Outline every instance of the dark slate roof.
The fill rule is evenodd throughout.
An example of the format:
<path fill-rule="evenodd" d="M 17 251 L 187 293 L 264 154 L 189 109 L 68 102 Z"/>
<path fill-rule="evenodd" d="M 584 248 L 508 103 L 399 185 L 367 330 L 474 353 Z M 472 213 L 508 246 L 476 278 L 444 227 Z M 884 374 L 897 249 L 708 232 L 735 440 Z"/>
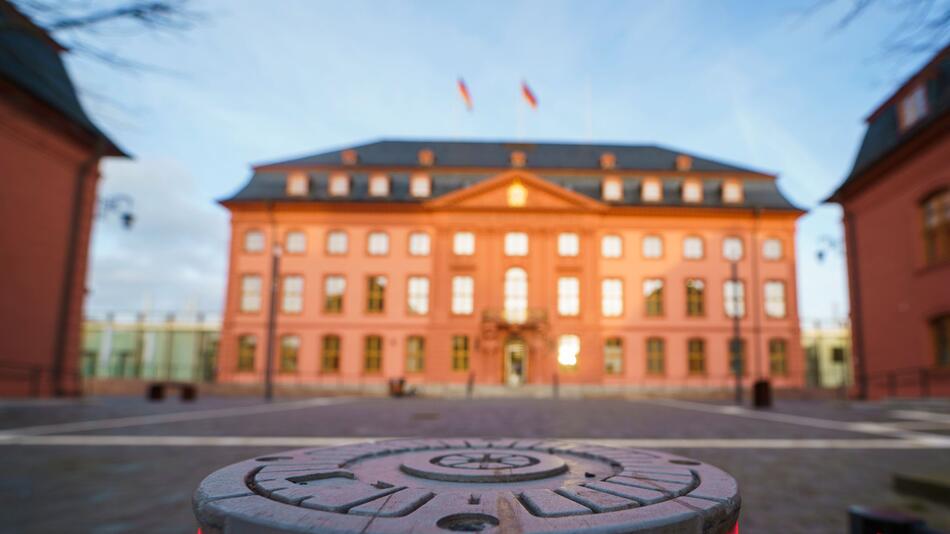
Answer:
<path fill-rule="evenodd" d="M 59 55 L 63 49 L 42 30 L 17 11 L 5 0 L 0 0 L 0 65 L 0 76 L 49 106 L 90 135 L 104 140 L 110 155 L 125 155 L 90 119 L 82 108 L 71 80 Z"/>
<path fill-rule="evenodd" d="M 437 167 L 510 168 L 510 152 L 517 150 L 525 152 L 527 158 L 526 169 L 600 169 L 600 156 L 607 151 L 615 155 L 617 170 L 662 171 L 675 170 L 675 158 L 683 153 L 692 157 L 692 169 L 696 171 L 733 172 L 765 174 L 759 171 L 701 157 L 668 148 L 652 145 L 584 144 L 484 141 L 386 140 L 373 142 L 288 160 L 269 163 L 258 167 L 278 166 L 340 165 L 343 150 L 354 149 L 358 153 L 359 165 L 371 166 L 412 167 L 417 166 L 419 150 L 428 149 L 434 151 Z"/>

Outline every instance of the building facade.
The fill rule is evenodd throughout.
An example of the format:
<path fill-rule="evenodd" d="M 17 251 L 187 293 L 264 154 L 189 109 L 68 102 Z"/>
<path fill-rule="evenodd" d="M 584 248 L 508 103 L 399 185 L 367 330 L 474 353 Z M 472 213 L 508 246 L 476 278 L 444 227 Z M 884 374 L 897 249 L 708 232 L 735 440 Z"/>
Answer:
<path fill-rule="evenodd" d="M 806 385 L 810 387 L 848 389 L 853 383 L 851 349 L 851 335 L 849 326 L 846 321 L 825 323 L 817 322 L 813 324 L 806 324 L 802 329 L 802 343 L 805 353 L 807 373 L 806 378 Z"/>
<path fill-rule="evenodd" d="M 0 255 L 3 275 L 0 279 L 0 321 L 7 335 L 0 336 L 0 396 L 76 394 L 79 388 L 79 355 L 81 310 L 84 297 L 88 242 L 96 200 L 100 158 L 125 155 L 87 118 L 60 57 L 65 50 L 6 1 L 0 1 L 0 151 Z"/>
<path fill-rule="evenodd" d="M 514 387 L 557 383 L 564 387 L 612 389 L 723 388 L 734 385 L 729 342 L 737 316 L 742 340 L 739 357 L 745 380 L 769 376 L 778 387 L 802 385 L 804 373 L 796 306 L 794 223 L 801 212 L 781 196 L 771 175 L 654 146 L 635 146 L 465 142 L 383 141 L 255 167 L 247 186 L 221 203 L 231 212 L 230 268 L 219 359 L 220 381 L 259 383 L 265 371 L 272 282 L 277 278 L 273 343 L 276 383 L 334 387 L 379 386 L 397 376 L 428 389 L 462 387 L 470 380 L 479 387 Z M 737 264 L 737 280 L 731 280 L 732 263 Z"/>
<path fill-rule="evenodd" d="M 850 175 L 830 199 L 843 207 L 850 288 L 851 317 L 856 381 L 860 396 L 950 395 L 950 46 L 907 81 L 867 118 L 867 130 Z"/>

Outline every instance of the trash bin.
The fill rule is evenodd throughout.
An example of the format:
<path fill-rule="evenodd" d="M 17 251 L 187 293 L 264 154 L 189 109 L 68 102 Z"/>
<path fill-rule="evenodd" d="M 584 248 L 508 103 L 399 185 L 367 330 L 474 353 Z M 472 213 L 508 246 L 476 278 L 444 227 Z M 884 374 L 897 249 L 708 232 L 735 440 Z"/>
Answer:
<path fill-rule="evenodd" d="M 770 380 L 762 379 L 755 382 L 753 386 L 753 406 L 756 408 L 768 408 L 772 406 L 772 393 Z"/>
<path fill-rule="evenodd" d="M 203 534 L 250 532 L 295 532 L 376 533 L 477 531 L 489 533 L 508 532 L 594 532 L 635 531 L 639 533 L 697 532 L 723 534 L 736 532 L 740 506 L 737 484 L 729 474 L 702 462 L 658 452 L 538 439 L 400 439 L 333 447 L 290 451 L 251 459 L 219 470 L 202 481 L 194 496 L 193 508 Z"/>

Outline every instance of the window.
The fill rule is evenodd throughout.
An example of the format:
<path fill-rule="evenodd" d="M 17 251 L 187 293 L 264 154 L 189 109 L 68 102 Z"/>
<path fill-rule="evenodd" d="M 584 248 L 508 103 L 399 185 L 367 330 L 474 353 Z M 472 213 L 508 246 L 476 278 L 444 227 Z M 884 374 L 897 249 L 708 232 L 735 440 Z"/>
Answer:
<path fill-rule="evenodd" d="M 686 305 L 688 317 L 700 317 L 705 315 L 705 305 L 704 300 L 705 284 L 703 280 L 699 279 L 686 279 L 686 294 L 687 300 Z"/>
<path fill-rule="evenodd" d="M 641 191 L 641 199 L 645 202 L 658 202 L 662 200 L 662 184 L 660 180 L 655 178 L 648 178 L 643 181 Z"/>
<path fill-rule="evenodd" d="M 931 195 L 922 203 L 924 251 L 927 265 L 950 260 L 950 188 Z"/>
<path fill-rule="evenodd" d="M 261 304 L 261 297 L 262 281 L 260 275 L 244 275 L 241 279 L 241 288 L 240 311 L 245 312 L 255 312 L 260 310 Z"/>
<path fill-rule="evenodd" d="M 659 338 L 648 338 L 646 342 L 647 362 L 647 373 L 651 375 L 660 375 L 664 374 L 665 365 L 664 364 L 664 358 L 665 344 L 663 339 Z"/>
<path fill-rule="evenodd" d="M 601 253 L 603 258 L 618 258 L 622 256 L 623 252 L 623 245 L 622 238 L 617 235 L 606 235 L 602 237 L 601 246 Z"/>
<path fill-rule="evenodd" d="M 306 196 L 309 190 L 309 179 L 306 174 L 300 173 L 294 173 L 287 176 L 286 192 L 290 196 Z"/>
<path fill-rule="evenodd" d="M 369 276 L 367 280 L 367 312 L 372 313 L 382 313 L 384 310 L 384 298 L 387 281 L 385 276 L 375 275 L 377 276 Z"/>
<path fill-rule="evenodd" d="M 644 237 L 642 243 L 642 254 L 644 258 L 654 259 L 662 257 L 663 253 L 663 242 L 661 236 L 650 235 Z"/>
<path fill-rule="evenodd" d="M 364 373 L 378 373 L 381 371 L 383 342 L 382 337 L 377 335 L 370 335 L 365 337 L 364 356 Z"/>
<path fill-rule="evenodd" d="M 244 248 L 245 252 L 262 252 L 264 249 L 265 241 L 263 232 L 259 230 L 249 230 L 244 235 Z"/>
<path fill-rule="evenodd" d="M 349 177 L 345 174 L 335 174 L 330 176 L 328 187 L 329 195 L 335 197 L 345 196 L 349 195 L 350 183 Z"/>
<path fill-rule="evenodd" d="M 412 256 L 427 256 L 430 254 L 431 246 L 429 234 L 424 232 L 412 232 L 409 236 L 409 254 Z"/>
<path fill-rule="evenodd" d="M 406 364 L 406 372 L 411 373 L 418 373 L 424 371 L 424 355 L 425 341 L 422 336 L 409 336 L 407 339 Z"/>
<path fill-rule="evenodd" d="M 528 234 L 521 232 L 510 232 L 505 234 L 504 243 L 504 251 L 506 256 L 526 256 L 528 253 Z"/>
<path fill-rule="evenodd" d="M 663 279 L 646 279 L 643 283 L 643 288 L 646 306 L 646 316 L 651 317 L 658 317 L 663 315 Z"/>
<path fill-rule="evenodd" d="M 623 199 L 623 183 L 618 177 L 608 177 L 603 180 L 602 185 L 602 199 L 608 201 L 619 201 Z"/>
<path fill-rule="evenodd" d="M 335 373 L 339 372 L 340 360 L 340 350 L 341 342 L 339 336 L 330 334 L 323 337 L 322 347 L 321 370 L 324 373 Z"/>
<path fill-rule="evenodd" d="M 558 255 L 562 257 L 576 257 L 579 253 L 579 236 L 575 233 L 560 233 L 558 236 L 557 248 L 558 246 Z"/>
<path fill-rule="evenodd" d="M 781 240 L 776 238 L 769 238 L 763 241 L 763 248 L 762 250 L 764 259 L 769 260 L 778 260 L 782 258 L 783 254 L 783 245 Z"/>
<path fill-rule="evenodd" d="M 933 320 L 931 324 L 931 328 L 933 336 L 935 360 L 935 366 L 943 368 L 950 367 L 950 315 L 943 315 Z"/>
<path fill-rule="evenodd" d="M 453 371 L 467 371 L 469 367 L 469 340 L 468 336 L 462 335 L 456 335 L 452 337 L 452 367 Z"/>
<path fill-rule="evenodd" d="M 724 304 L 724 308 L 727 318 L 745 317 L 744 285 L 741 280 L 734 281 L 728 279 L 724 284 L 723 298 Z"/>
<path fill-rule="evenodd" d="M 429 197 L 431 194 L 431 178 L 426 174 L 420 174 L 413 174 L 410 181 L 410 192 L 413 197 L 420 198 Z"/>
<path fill-rule="evenodd" d="M 297 368 L 298 356 L 300 345 L 300 338 L 295 335 L 285 335 L 280 338 L 279 373 L 297 373 Z"/>
<path fill-rule="evenodd" d="M 345 255 L 348 251 L 348 237 L 346 232 L 341 230 L 334 230 L 327 233 L 326 250 L 328 255 Z"/>
<path fill-rule="evenodd" d="M 470 256 L 474 254 L 475 248 L 475 235 L 471 232 L 458 232 L 454 234 L 453 241 L 453 251 L 455 255 L 464 256 Z"/>
<path fill-rule="evenodd" d="M 746 347 L 745 340 L 732 338 L 728 341 L 728 348 L 730 356 L 730 371 L 734 376 L 737 372 L 742 375 L 746 375 L 748 370 L 746 364 Z"/>
<path fill-rule="evenodd" d="M 724 180 L 722 187 L 722 199 L 724 203 L 741 203 L 743 200 L 743 194 L 742 185 L 740 181 L 734 179 Z"/>
<path fill-rule="evenodd" d="M 621 338 L 614 337 L 605 339 L 604 352 L 605 373 L 609 375 L 620 375 L 623 371 L 623 344 Z"/>
<path fill-rule="evenodd" d="M 329 275 L 324 280 L 324 311 L 327 313 L 341 313 L 343 309 L 343 299 L 346 282 L 344 276 L 334 275 Z"/>
<path fill-rule="evenodd" d="M 575 277 L 560 277 L 558 280 L 557 290 L 558 298 L 558 313 L 562 316 L 577 316 L 579 313 L 579 279 Z"/>
<path fill-rule="evenodd" d="M 765 296 L 765 312 L 767 317 L 778 318 L 783 318 L 786 316 L 785 285 L 783 281 L 767 281 L 764 288 Z"/>
<path fill-rule="evenodd" d="M 723 240 L 722 247 L 722 253 L 724 258 L 730 261 L 737 261 L 742 259 L 743 255 L 743 242 L 741 238 L 735 237 L 727 237 Z"/>
<path fill-rule="evenodd" d="M 283 279 L 281 308 L 284 313 L 301 313 L 303 305 L 303 297 L 304 281 L 302 276 L 298 275 L 285 275 Z"/>
<path fill-rule="evenodd" d="M 306 252 L 306 234 L 302 231 L 292 231 L 287 233 L 285 243 L 287 252 L 300 254 Z"/>
<path fill-rule="evenodd" d="M 509 207 L 523 207 L 526 205 L 528 192 L 527 188 L 522 184 L 520 180 L 517 178 L 511 182 L 507 189 L 507 203 Z"/>
<path fill-rule="evenodd" d="M 527 275 L 524 269 L 518 267 L 514 267 L 507 270 L 505 274 L 504 287 L 504 314 L 507 321 L 513 323 L 522 323 L 526 321 L 527 317 L 528 289 L 528 284 Z"/>
<path fill-rule="evenodd" d="M 900 123 L 901 129 L 907 129 L 916 123 L 927 114 L 927 107 L 926 90 L 925 85 L 922 83 L 916 86 L 900 101 L 899 110 Z"/>
<path fill-rule="evenodd" d="M 787 357 L 787 342 L 783 339 L 771 339 L 769 342 L 769 350 L 770 372 L 770 376 L 788 376 Z"/>
<path fill-rule="evenodd" d="M 368 189 L 369 195 L 373 197 L 384 197 L 389 195 L 390 185 L 389 177 L 383 174 L 377 174 L 370 177 Z"/>
<path fill-rule="evenodd" d="M 451 310 L 453 314 L 460 315 L 467 315 L 472 313 L 474 308 L 473 304 L 474 282 L 472 276 L 456 276 L 452 278 L 452 299 Z"/>
<path fill-rule="evenodd" d="M 238 347 L 237 372 L 253 372 L 255 364 L 256 342 L 256 336 L 252 335 L 242 335 L 238 337 Z"/>
<path fill-rule="evenodd" d="M 623 313 L 623 283 L 622 279 L 616 278 L 610 278 L 602 280 L 602 315 L 605 317 L 620 317 Z"/>
<path fill-rule="evenodd" d="M 687 236 L 683 242 L 683 257 L 686 259 L 702 259 L 704 256 L 704 243 L 702 238 L 697 236 Z"/>
<path fill-rule="evenodd" d="M 425 277 L 410 277 L 408 280 L 407 290 L 408 294 L 408 310 L 410 314 L 417 315 L 427 315 L 429 307 L 429 279 Z"/>
<path fill-rule="evenodd" d="M 559 336 L 558 341 L 558 348 L 557 359 L 559 364 L 562 368 L 575 369 L 578 363 L 578 358 L 580 350 L 580 340 L 579 336 L 571 334 L 567 334 Z"/>
<path fill-rule="evenodd" d="M 687 340 L 688 368 L 689 375 L 700 375 L 705 374 L 706 370 L 705 361 L 705 343 L 703 339 L 695 338 Z"/>
<path fill-rule="evenodd" d="M 702 182 L 694 179 L 687 179 L 683 181 L 682 190 L 682 200 L 687 203 L 698 203 L 702 202 L 703 198 Z"/>
<path fill-rule="evenodd" d="M 367 251 L 369 255 L 376 256 L 383 256 L 388 254 L 389 250 L 389 237 L 387 233 L 383 232 L 371 232 L 368 234 L 367 247 Z"/>

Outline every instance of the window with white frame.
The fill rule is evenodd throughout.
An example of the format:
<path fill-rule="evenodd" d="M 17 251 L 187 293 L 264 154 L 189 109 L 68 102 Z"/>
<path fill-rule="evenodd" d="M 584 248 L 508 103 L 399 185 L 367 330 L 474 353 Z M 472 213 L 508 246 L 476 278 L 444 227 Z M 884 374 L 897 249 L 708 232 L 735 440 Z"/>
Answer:
<path fill-rule="evenodd" d="M 350 186 L 350 180 L 348 175 L 340 173 L 329 176 L 328 191 L 329 195 L 335 197 L 346 196 L 349 194 Z"/>
<path fill-rule="evenodd" d="M 529 246 L 528 239 L 528 234 L 523 232 L 509 232 L 505 234 L 504 241 L 504 251 L 506 256 L 527 256 Z"/>
<path fill-rule="evenodd" d="M 467 315 L 472 313 L 474 308 L 474 279 L 470 276 L 454 276 L 452 279 L 452 295 L 451 310 L 453 314 L 460 315 Z"/>
<path fill-rule="evenodd" d="M 388 176 L 384 174 L 373 174 L 369 180 L 369 195 L 373 197 L 384 197 L 389 195 L 390 185 L 390 180 Z"/>
<path fill-rule="evenodd" d="M 525 270 L 519 267 L 508 268 L 505 274 L 504 285 L 504 316 L 507 321 L 513 323 L 522 323 L 526 321 L 528 308 L 528 283 L 527 274 Z"/>
<path fill-rule="evenodd" d="M 326 248 L 327 254 L 332 255 L 345 255 L 348 251 L 348 237 L 346 232 L 342 230 L 334 230 L 327 233 Z"/>
<path fill-rule="evenodd" d="M 767 281 L 764 288 L 765 306 L 765 313 L 767 317 L 776 318 L 784 318 L 786 314 L 785 283 L 781 281 Z"/>
<path fill-rule="evenodd" d="M 722 253 L 724 258 L 730 261 L 737 261 L 742 259 L 744 253 L 743 248 L 743 242 L 741 238 L 735 237 L 727 237 L 723 240 L 722 247 Z"/>
<path fill-rule="evenodd" d="M 742 183 L 737 180 L 727 180 L 723 182 L 722 191 L 722 198 L 724 203 L 741 203 L 743 199 Z"/>
<path fill-rule="evenodd" d="M 744 285 L 742 281 L 726 280 L 724 284 L 723 296 L 725 312 L 728 318 L 745 317 L 745 306 Z"/>
<path fill-rule="evenodd" d="M 387 233 L 379 231 L 377 232 L 371 232 L 368 234 L 367 249 L 368 254 L 374 256 L 380 256 L 387 255 L 389 251 L 389 237 Z"/>
<path fill-rule="evenodd" d="M 306 252 L 306 234 L 302 231 L 292 231 L 287 233 L 285 242 L 287 253 L 302 253 Z"/>
<path fill-rule="evenodd" d="M 471 232 L 456 232 L 453 237 L 453 254 L 461 256 L 470 256 L 474 254 L 475 250 L 475 235 Z"/>
<path fill-rule="evenodd" d="M 579 297 L 579 279 L 576 277 L 559 277 L 557 284 L 557 291 L 558 301 L 557 299 L 558 314 L 562 316 L 578 316 L 580 306 Z"/>
<path fill-rule="evenodd" d="M 902 129 L 906 129 L 916 123 L 927 114 L 927 105 L 925 85 L 920 83 L 916 87 L 900 101 L 900 124 Z"/>
<path fill-rule="evenodd" d="M 259 230 L 248 230 L 244 235 L 244 248 L 245 252 L 260 252 L 264 250 L 265 240 L 263 232 Z"/>
<path fill-rule="evenodd" d="M 564 367 L 573 368 L 577 366 L 580 349 L 580 340 L 579 336 L 572 334 L 565 334 L 558 337 L 558 351 L 557 359 L 560 366 Z"/>
<path fill-rule="evenodd" d="M 297 173 L 288 175 L 286 190 L 288 195 L 293 196 L 304 196 L 308 193 L 309 187 L 309 179 L 306 174 L 301 173 L 295 174 Z"/>
<path fill-rule="evenodd" d="M 601 295 L 602 301 L 602 315 L 605 317 L 620 317 L 623 313 L 623 283 L 622 279 L 616 278 L 607 278 L 602 281 Z"/>
<path fill-rule="evenodd" d="M 303 302 L 304 278 L 299 275 L 287 275 L 283 277 L 282 294 L 282 302 L 281 307 L 283 312 L 290 313 L 298 313 L 302 312 Z"/>
<path fill-rule="evenodd" d="M 343 310 L 343 301 L 346 285 L 346 280 L 344 276 L 338 275 L 329 275 L 324 280 L 324 311 L 328 313 L 341 313 Z"/>
<path fill-rule="evenodd" d="M 782 258 L 783 254 L 783 249 L 782 240 L 775 238 L 769 238 L 763 241 L 763 257 L 767 260 L 778 260 Z"/>
<path fill-rule="evenodd" d="M 682 191 L 682 198 L 685 203 L 697 203 L 702 202 L 703 197 L 702 182 L 694 179 L 688 179 L 683 182 Z"/>
<path fill-rule="evenodd" d="M 644 258 L 654 259 L 662 257 L 663 253 L 663 242 L 661 236 L 652 235 L 644 236 L 642 243 L 642 254 Z"/>
<path fill-rule="evenodd" d="M 601 246 L 601 255 L 605 258 L 620 258 L 623 254 L 623 244 L 621 236 L 615 235 L 607 235 L 602 237 Z"/>
<path fill-rule="evenodd" d="M 409 314 L 418 315 L 427 315 L 429 308 L 429 279 L 426 277 L 409 277 L 407 286 L 408 298 L 407 297 Z"/>
<path fill-rule="evenodd" d="M 431 196 L 431 179 L 429 175 L 423 173 L 413 174 L 410 180 L 410 194 L 414 197 L 419 198 L 423 198 Z"/>
<path fill-rule="evenodd" d="M 686 259 L 702 259 L 704 255 L 704 243 L 702 238 L 698 236 L 688 236 L 684 238 L 683 245 L 683 257 Z"/>
<path fill-rule="evenodd" d="M 560 233 L 558 236 L 557 248 L 558 246 L 558 255 L 562 257 L 575 257 L 579 255 L 579 236 L 575 233 Z"/>
<path fill-rule="evenodd" d="M 430 237 L 428 233 L 424 232 L 412 232 L 409 236 L 409 254 L 412 256 L 428 256 L 430 253 Z"/>
<path fill-rule="evenodd" d="M 243 275 L 241 279 L 241 286 L 240 309 L 243 312 L 255 312 L 260 310 L 261 304 L 261 298 L 262 280 L 260 275 Z"/>
<path fill-rule="evenodd" d="M 612 201 L 618 201 L 623 199 L 623 183 L 618 177 L 606 177 L 602 183 L 602 196 L 603 200 Z"/>
<path fill-rule="evenodd" d="M 641 200 L 647 202 L 658 202 L 662 200 L 662 184 L 660 180 L 655 178 L 648 178 L 643 181 L 641 188 Z"/>

